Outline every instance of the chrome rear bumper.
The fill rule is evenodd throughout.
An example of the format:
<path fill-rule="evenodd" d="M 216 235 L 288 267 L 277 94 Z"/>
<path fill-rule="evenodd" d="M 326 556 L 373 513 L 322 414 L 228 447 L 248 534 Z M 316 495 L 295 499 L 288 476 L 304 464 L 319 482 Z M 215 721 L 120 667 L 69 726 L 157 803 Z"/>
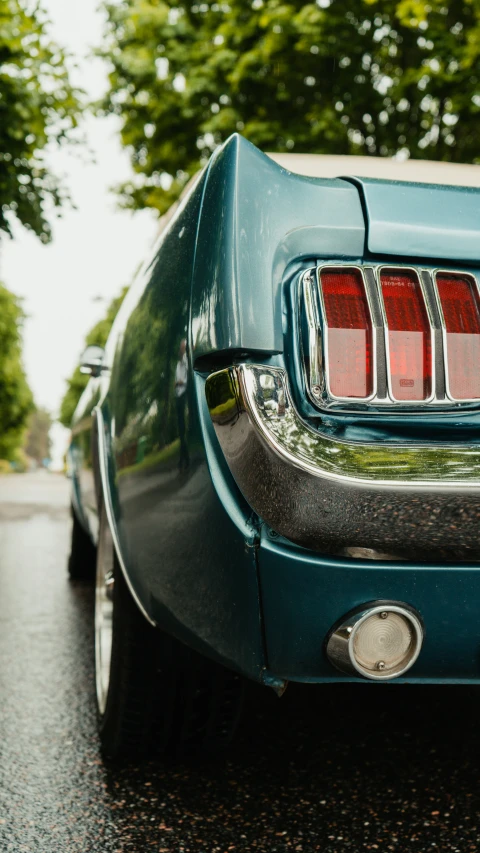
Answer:
<path fill-rule="evenodd" d="M 373 558 L 476 561 L 480 559 L 480 447 L 465 445 L 402 445 L 347 442 L 313 429 L 301 419 L 293 404 L 284 369 L 259 365 L 244 364 L 209 375 L 206 385 L 206 397 L 215 430 L 229 467 L 243 495 L 255 511 L 275 532 L 296 543 L 319 552 Z"/>

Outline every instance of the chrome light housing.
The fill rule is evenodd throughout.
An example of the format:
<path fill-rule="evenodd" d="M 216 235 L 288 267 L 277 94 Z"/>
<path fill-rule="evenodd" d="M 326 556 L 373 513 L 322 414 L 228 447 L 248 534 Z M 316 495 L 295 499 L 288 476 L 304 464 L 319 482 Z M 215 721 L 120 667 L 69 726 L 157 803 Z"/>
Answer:
<path fill-rule="evenodd" d="M 469 271 L 419 268 L 402 265 L 365 264 L 361 266 L 329 261 L 307 270 L 300 276 L 298 293 L 301 322 L 299 332 L 306 392 L 315 407 L 329 410 L 412 408 L 427 410 L 480 403 L 479 361 L 480 355 L 480 279 Z"/>
<path fill-rule="evenodd" d="M 360 675 L 371 680 L 382 681 L 396 678 L 404 674 L 416 662 L 423 643 L 424 631 L 419 614 L 413 608 L 403 603 L 386 601 L 366 604 L 350 614 L 332 630 L 327 642 L 326 651 L 330 661 L 338 670 L 351 675 Z"/>

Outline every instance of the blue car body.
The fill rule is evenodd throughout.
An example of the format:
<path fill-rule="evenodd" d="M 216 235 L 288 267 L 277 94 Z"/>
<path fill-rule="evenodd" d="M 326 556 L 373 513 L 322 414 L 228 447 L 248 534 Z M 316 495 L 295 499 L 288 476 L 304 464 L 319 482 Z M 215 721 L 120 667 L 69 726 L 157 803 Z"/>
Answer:
<path fill-rule="evenodd" d="M 437 268 L 477 277 L 480 265 L 480 189 L 358 178 L 317 179 L 290 173 L 237 135 L 220 148 L 167 223 L 152 254 L 129 291 L 109 337 L 101 376 L 92 377 L 75 413 L 70 451 L 74 513 L 96 543 L 100 505 L 104 503 L 120 563 L 135 601 L 148 620 L 205 655 L 246 676 L 281 690 L 287 681 L 322 682 L 356 680 L 359 674 L 338 671 L 325 652 L 329 634 L 342 617 L 369 602 L 400 601 L 415 609 L 424 627 L 424 641 L 417 661 L 398 681 L 443 683 L 480 681 L 480 400 L 414 406 L 348 405 L 317 407 L 308 390 L 302 363 L 300 285 L 306 272 L 327 264 L 374 272 L 383 265 L 416 270 L 430 282 Z M 312 463 L 271 427 L 254 409 L 254 384 L 264 377 L 276 384 L 276 414 L 286 392 L 293 430 L 305 427 L 312 449 Z M 391 474 L 399 464 L 405 476 Z"/>

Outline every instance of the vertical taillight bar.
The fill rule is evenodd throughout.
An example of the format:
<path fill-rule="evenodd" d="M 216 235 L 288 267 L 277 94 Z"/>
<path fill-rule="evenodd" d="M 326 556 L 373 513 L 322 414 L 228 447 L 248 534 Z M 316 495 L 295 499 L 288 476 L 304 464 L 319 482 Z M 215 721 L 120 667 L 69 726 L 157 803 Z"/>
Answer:
<path fill-rule="evenodd" d="M 467 274 L 439 272 L 435 276 L 443 331 L 447 394 L 454 401 L 480 399 L 480 302 L 478 288 L 475 278 Z"/>
<path fill-rule="evenodd" d="M 390 394 L 393 400 L 404 402 L 426 401 L 431 399 L 434 390 L 433 383 L 432 330 L 421 283 L 415 270 L 383 267 L 380 271 L 380 288 L 384 311 L 386 330 L 387 371 Z"/>
<path fill-rule="evenodd" d="M 331 397 L 339 399 L 368 399 L 374 394 L 375 384 L 374 329 L 364 279 L 361 271 L 355 267 L 338 267 L 330 266 L 320 268 L 319 278 L 320 300 L 324 320 L 326 375 L 328 393 Z"/>

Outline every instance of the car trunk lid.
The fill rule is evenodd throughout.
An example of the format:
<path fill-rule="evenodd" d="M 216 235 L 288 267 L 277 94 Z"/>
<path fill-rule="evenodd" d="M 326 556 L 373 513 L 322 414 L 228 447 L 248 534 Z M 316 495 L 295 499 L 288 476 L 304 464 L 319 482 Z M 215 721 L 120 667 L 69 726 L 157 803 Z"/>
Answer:
<path fill-rule="evenodd" d="M 358 187 L 362 198 L 367 229 L 366 248 L 370 254 L 412 258 L 447 259 L 451 262 L 455 261 L 480 262 L 480 188 L 444 186 L 352 177 L 348 179 Z"/>

